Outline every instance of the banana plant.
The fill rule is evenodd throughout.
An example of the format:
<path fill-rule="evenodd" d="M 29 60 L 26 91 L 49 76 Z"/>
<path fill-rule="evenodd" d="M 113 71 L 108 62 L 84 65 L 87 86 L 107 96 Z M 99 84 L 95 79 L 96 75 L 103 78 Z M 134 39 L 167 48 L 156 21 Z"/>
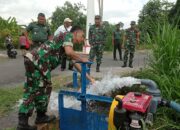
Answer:
<path fill-rule="evenodd" d="M 16 19 L 13 17 L 9 17 L 7 20 L 2 18 L 1 16 L 0 19 L 0 29 L 1 27 L 0 34 L 0 48 L 4 48 L 4 40 L 6 35 L 9 34 L 12 36 L 13 40 L 13 42 L 17 48 L 18 42 L 19 33 L 21 29 L 21 28 L 17 23 Z"/>

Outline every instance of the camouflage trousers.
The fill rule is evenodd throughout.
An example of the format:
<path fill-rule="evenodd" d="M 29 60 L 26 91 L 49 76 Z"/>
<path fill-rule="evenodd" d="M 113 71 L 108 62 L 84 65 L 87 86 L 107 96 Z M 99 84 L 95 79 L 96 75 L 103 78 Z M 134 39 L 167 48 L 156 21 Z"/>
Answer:
<path fill-rule="evenodd" d="M 24 62 L 26 73 L 26 80 L 24 84 L 24 89 L 23 100 L 22 104 L 21 104 L 19 109 L 19 113 L 23 113 L 28 115 L 31 116 L 34 109 L 35 107 L 37 111 L 42 112 L 46 112 L 49 100 L 50 95 L 52 88 L 51 86 L 51 82 L 47 82 L 42 75 L 38 68 L 34 66 L 34 65 L 29 59 L 25 57 Z"/>
<path fill-rule="evenodd" d="M 129 58 L 129 64 L 132 64 L 134 56 L 135 50 L 135 45 L 127 45 L 125 46 L 124 59 L 124 63 L 126 64 L 128 60 L 128 55 L 130 55 Z"/>
<path fill-rule="evenodd" d="M 95 56 L 96 56 L 96 60 L 97 64 L 101 64 L 104 50 L 104 45 L 102 44 L 98 44 L 91 46 L 91 49 L 89 55 L 89 61 L 94 61 Z"/>

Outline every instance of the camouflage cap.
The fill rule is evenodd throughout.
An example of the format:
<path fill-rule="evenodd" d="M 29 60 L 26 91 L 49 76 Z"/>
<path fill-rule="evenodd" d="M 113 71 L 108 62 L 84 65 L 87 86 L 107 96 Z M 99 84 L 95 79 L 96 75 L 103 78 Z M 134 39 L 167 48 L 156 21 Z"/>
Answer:
<path fill-rule="evenodd" d="M 95 15 L 95 19 L 101 19 L 101 16 L 99 15 Z"/>
<path fill-rule="evenodd" d="M 131 21 L 131 25 L 135 25 L 137 23 L 135 21 Z"/>

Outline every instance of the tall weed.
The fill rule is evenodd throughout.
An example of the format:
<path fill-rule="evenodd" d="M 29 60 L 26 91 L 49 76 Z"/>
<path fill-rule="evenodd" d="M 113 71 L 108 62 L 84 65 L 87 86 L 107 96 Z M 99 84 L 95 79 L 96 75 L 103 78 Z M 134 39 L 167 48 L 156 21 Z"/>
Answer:
<path fill-rule="evenodd" d="M 149 64 L 153 69 L 155 71 L 160 74 L 163 74 L 175 77 L 180 78 L 180 74 L 178 74 L 180 71 L 180 30 L 179 30 L 176 28 L 174 28 L 169 24 L 165 22 L 163 25 L 158 24 L 157 27 L 157 29 L 155 33 L 152 38 L 149 38 L 148 41 L 150 43 L 155 43 L 153 47 L 153 56 L 150 61 Z"/>
<path fill-rule="evenodd" d="M 174 27 L 167 22 L 164 22 L 164 24 L 157 24 L 156 26 L 156 30 L 153 36 L 150 39 L 150 36 L 148 37 L 148 41 L 150 44 L 154 43 L 153 46 L 153 50 L 152 48 L 153 54 L 151 58 L 150 56 L 149 65 L 151 70 L 155 76 L 158 81 L 162 94 L 169 99 L 172 99 L 180 101 L 180 94 L 177 92 L 180 92 L 180 30 L 179 30 L 175 27 Z"/>

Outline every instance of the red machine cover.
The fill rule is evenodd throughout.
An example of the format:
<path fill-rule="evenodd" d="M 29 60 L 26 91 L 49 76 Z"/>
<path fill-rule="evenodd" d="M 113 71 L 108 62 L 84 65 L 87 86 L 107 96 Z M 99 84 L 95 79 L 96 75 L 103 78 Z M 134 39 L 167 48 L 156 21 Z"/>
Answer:
<path fill-rule="evenodd" d="M 133 92 L 129 92 L 127 95 L 126 94 L 122 100 L 123 102 L 123 108 L 124 108 L 131 111 L 138 111 L 144 113 L 145 113 L 147 109 L 150 104 L 152 97 L 152 96 L 144 94 L 137 94 Z"/>

